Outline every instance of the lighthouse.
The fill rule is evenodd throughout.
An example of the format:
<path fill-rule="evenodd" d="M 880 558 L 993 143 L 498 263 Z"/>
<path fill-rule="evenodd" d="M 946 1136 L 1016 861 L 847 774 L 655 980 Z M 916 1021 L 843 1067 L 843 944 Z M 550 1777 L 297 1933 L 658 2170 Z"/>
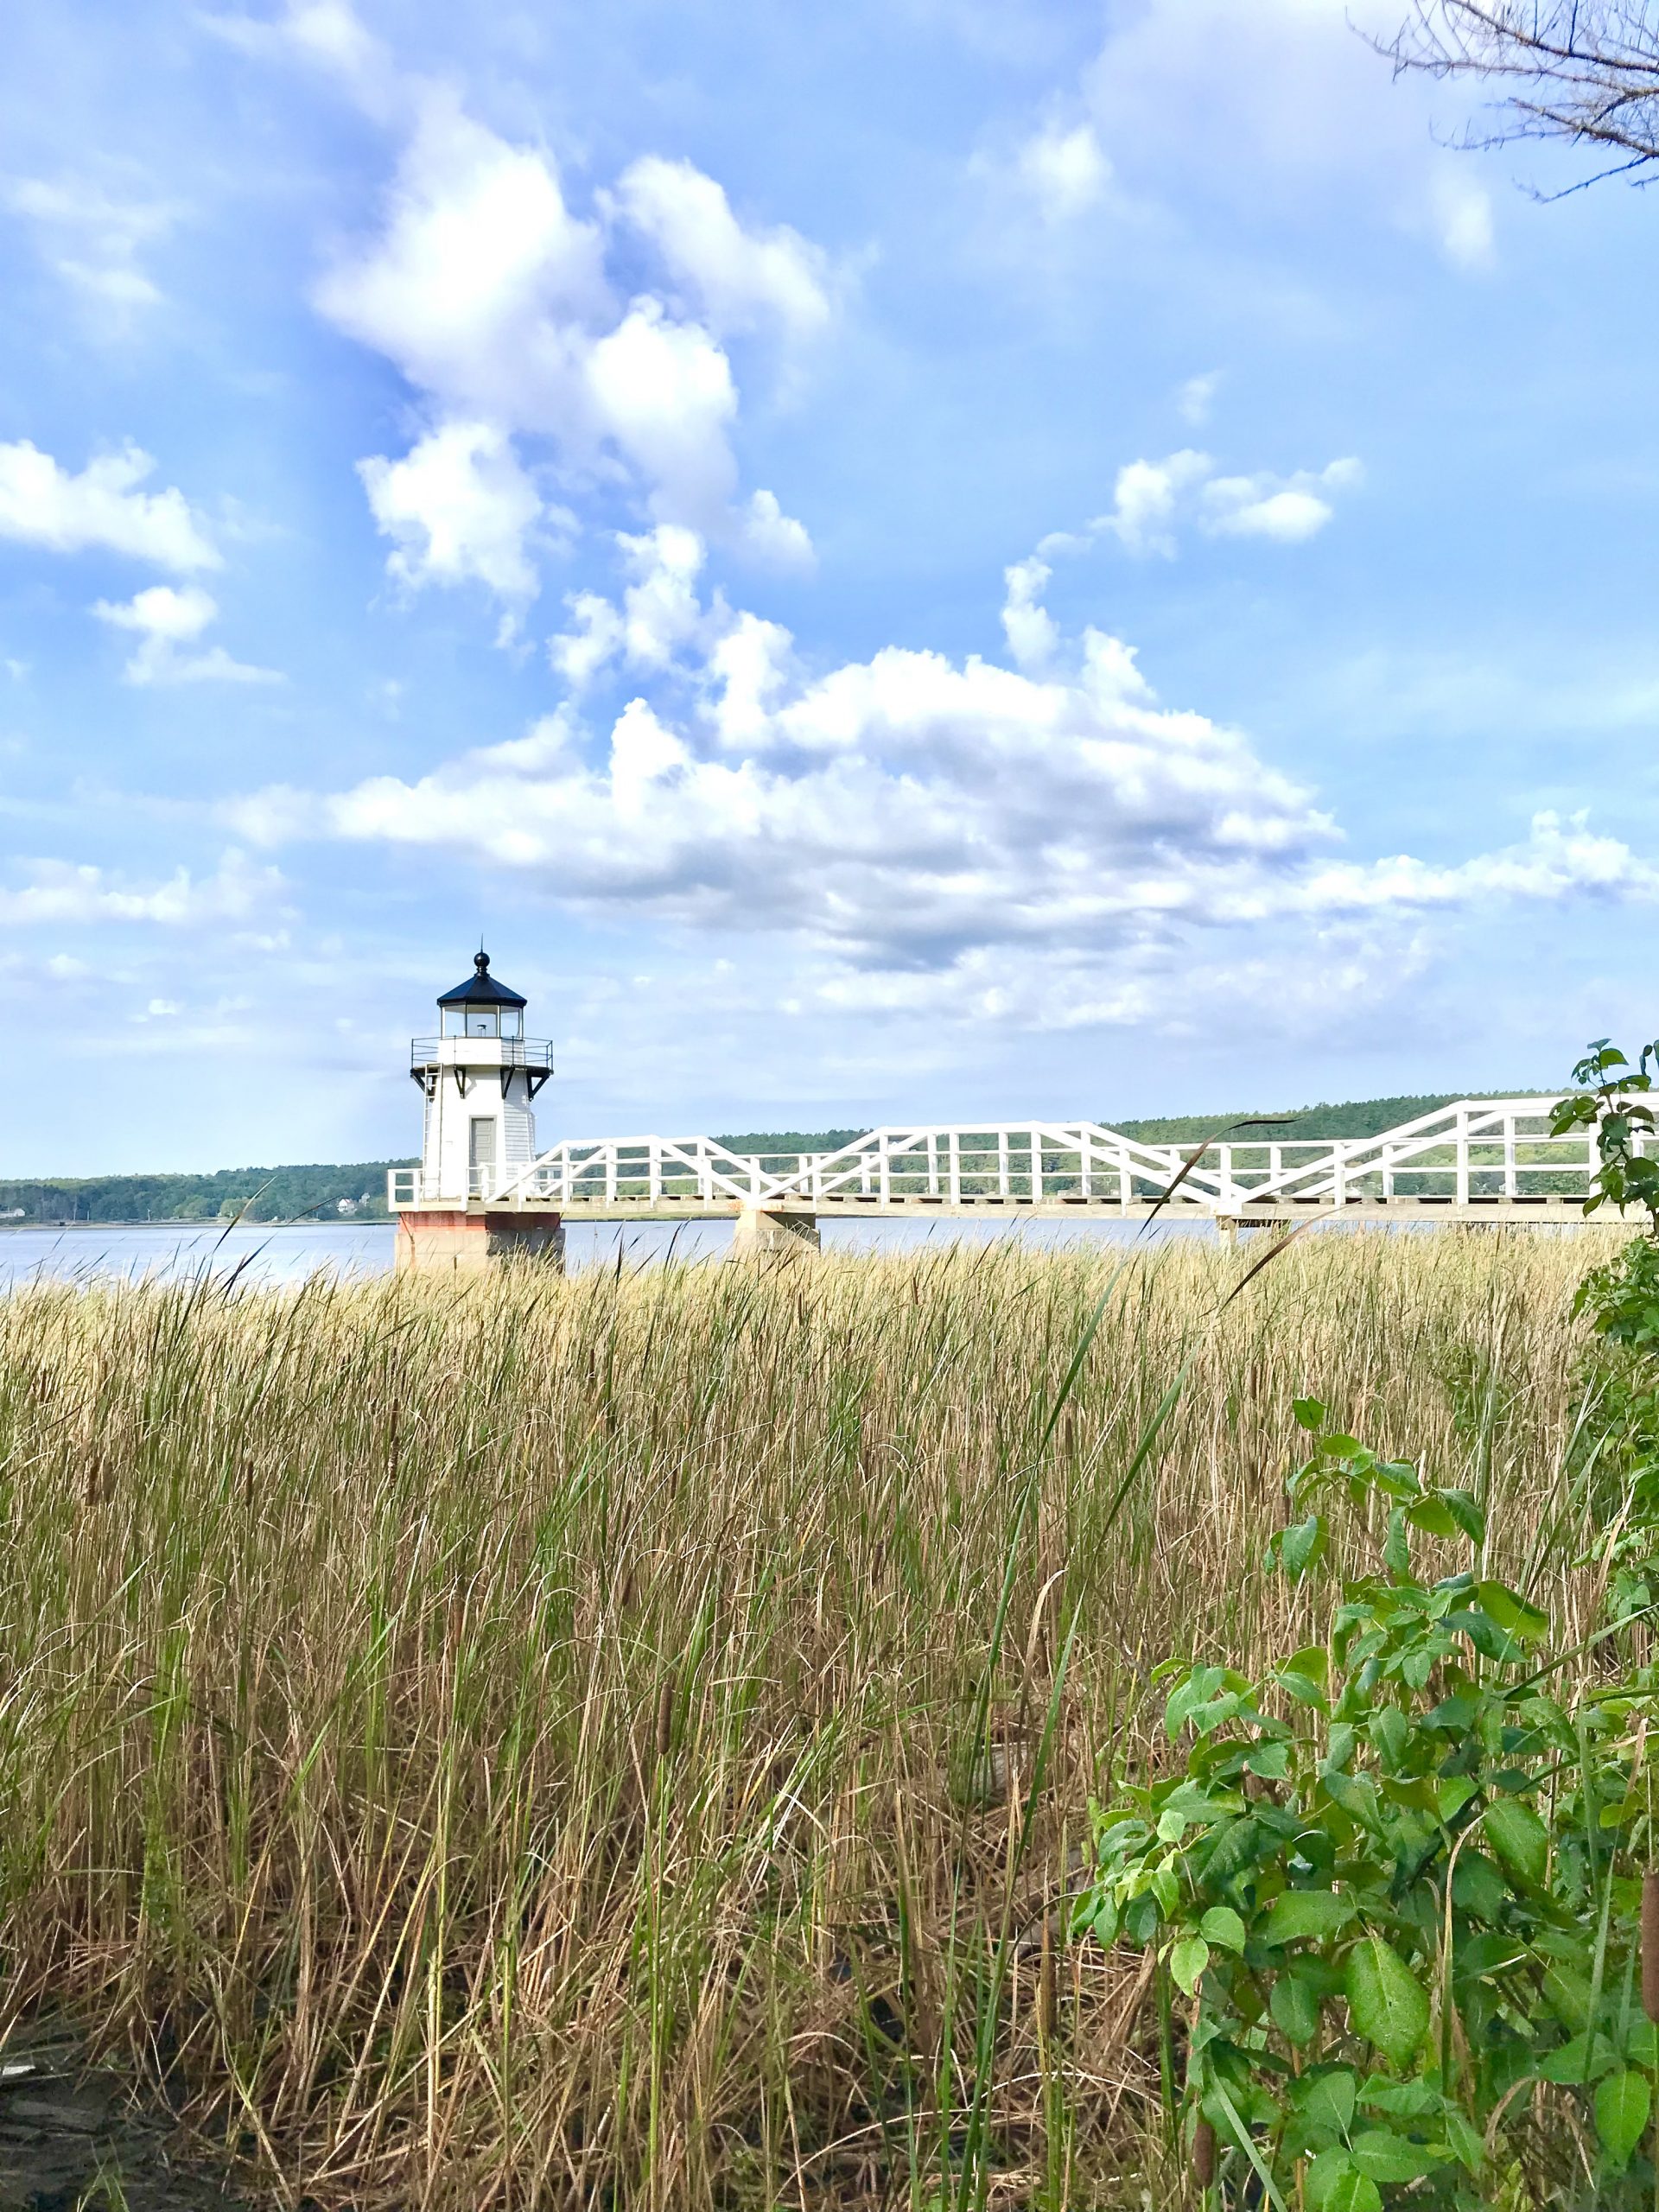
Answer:
<path fill-rule="evenodd" d="M 391 1208 L 398 1217 L 397 1265 L 402 1268 L 468 1268 L 511 1254 L 559 1261 L 563 1248 L 561 1217 L 523 1186 L 537 1156 L 533 1101 L 553 1071 L 550 1044 L 524 1036 L 525 998 L 491 975 L 489 954 L 480 949 L 470 977 L 437 999 L 439 1033 L 412 1040 L 409 1069 L 424 1099 L 420 1169 L 393 1171 L 389 1186 Z"/>

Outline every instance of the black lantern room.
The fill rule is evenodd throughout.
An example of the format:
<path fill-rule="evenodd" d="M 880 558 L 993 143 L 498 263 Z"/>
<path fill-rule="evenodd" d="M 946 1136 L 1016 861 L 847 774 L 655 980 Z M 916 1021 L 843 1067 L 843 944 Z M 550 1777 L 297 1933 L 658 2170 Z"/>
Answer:
<path fill-rule="evenodd" d="M 525 999 L 489 974 L 489 957 L 481 948 L 474 958 L 474 974 L 463 983 L 437 999 L 443 1038 L 522 1039 Z"/>

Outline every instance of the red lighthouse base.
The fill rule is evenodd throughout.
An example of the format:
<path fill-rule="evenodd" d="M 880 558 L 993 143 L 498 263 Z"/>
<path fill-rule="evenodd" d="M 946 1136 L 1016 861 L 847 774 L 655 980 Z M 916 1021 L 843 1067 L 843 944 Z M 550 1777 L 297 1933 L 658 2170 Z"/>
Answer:
<path fill-rule="evenodd" d="M 554 1212 L 493 1210 L 480 1207 L 399 1211 L 395 1265 L 398 1272 L 479 1272 L 505 1261 L 531 1262 L 563 1272 L 565 1230 L 561 1217 Z"/>

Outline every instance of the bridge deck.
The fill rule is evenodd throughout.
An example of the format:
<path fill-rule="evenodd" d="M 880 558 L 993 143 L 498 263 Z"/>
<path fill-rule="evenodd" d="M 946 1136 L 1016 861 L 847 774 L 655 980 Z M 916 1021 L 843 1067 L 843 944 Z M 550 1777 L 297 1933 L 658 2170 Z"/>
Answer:
<path fill-rule="evenodd" d="M 1491 1225 L 1583 1224 L 1582 1202 L 1567 1198 L 1471 1198 L 1469 1203 L 1399 1196 L 1389 1201 L 1351 1198 L 1340 1209 L 1326 1202 L 1251 1204 L 1225 1213 L 1178 1199 L 1160 1208 L 1147 1201 L 1124 1205 L 1108 1199 L 964 1198 L 959 1201 L 902 1197 L 889 1199 L 829 1197 L 819 1201 L 789 1199 L 766 1202 L 766 1212 L 818 1219 L 1015 1217 L 1051 1221 L 1147 1221 L 1155 1217 L 1172 1224 L 1218 1223 L 1226 1227 L 1294 1227 L 1307 1220 L 1439 1224 L 1452 1223 Z M 677 1222 L 735 1219 L 746 1208 L 738 1199 L 656 1198 L 522 1203 L 526 1212 L 557 1210 L 568 1223 Z M 1592 1217 L 1601 1226 L 1618 1226 L 1616 1218 Z M 510 1200 L 505 1210 L 521 1210 Z"/>

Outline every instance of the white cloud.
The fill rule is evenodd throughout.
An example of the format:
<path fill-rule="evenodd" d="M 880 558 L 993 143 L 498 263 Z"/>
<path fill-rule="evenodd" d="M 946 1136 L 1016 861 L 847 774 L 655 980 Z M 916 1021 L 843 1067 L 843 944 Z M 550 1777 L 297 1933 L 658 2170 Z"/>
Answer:
<path fill-rule="evenodd" d="M 198 586 L 178 589 L 162 585 L 139 591 L 129 603 L 97 602 L 92 611 L 108 625 L 137 633 L 141 641 L 124 668 L 125 681 L 137 685 L 212 681 L 257 683 L 281 683 L 278 672 L 237 662 L 219 645 L 196 654 L 184 651 L 218 615 L 216 601 Z"/>
<path fill-rule="evenodd" d="M 1490 252 L 1491 205 L 1450 205 L 1446 194 L 1480 190 L 1449 181 L 1456 161 L 1435 143 L 1433 87 L 1395 81 L 1354 29 L 1349 0 L 1145 0 L 1135 10 L 1114 11 L 1112 27 L 1083 78 L 1082 94 L 1129 191 L 1190 208 L 1195 198 L 1272 221 L 1300 218 L 1314 194 L 1323 207 L 1340 197 L 1386 223 L 1428 238 L 1455 267 L 1479 268 Z"/>
<path fill-rule="evenodd" d="M 574 629 L 549 641 L 552 664 L 578 689 L 615 658 L 636 671 L 666 669 L 681 647 L 707 632 L 709 626 L 696 595 L 696 582 L 706 556 L 703 542 L 696 533 L 677 524 L 660 524 L 646 534 L 619 533 L 617 540 L 625 570 L 632 579 L 621 594 L 620 607 L 590 590 L 570 595 L 567 602 L 576 621 Z"/>
<path fill-rule="evenodd" d="M 1563 818 L 1556 810 L 1543 810 L 1534 816 L 1525 842 L 1451 866 L 1434 867 L 1403 855 L 1381 860 L 1363 868 L 1338 862 L 1314 871 L 1297 893 L 1301 901 L 1323 912 L 1362 912 L 1382 906 L 1433 909 L 1491 899 L 1522 899 L 1555 905 L 1580 895 L 1649 901 L 1659 897 L 1659 868 L 1639 857 L 1622 841 L 1593 834 L 1585 811 Z"/>
<path fill-rule="evenodd" d="M 451 848 L 548 874 L 572 900 L 711 926 L 791 930 L 859 966 L 943 968 L 974 945 L 1026 944 L 1101 949 L 1215 915 L 1269 874 L 1308 865 L 1332 840 L 1332 827 L 1302 790 L 1264 765 L 1238 734 L 1157 706 L 1125 646 L 1090 631 L 1069 668 L 1043 678 L 896 648 L 816 677 L 798 671 L 784 630 L 690 600 L 690 548 L 662 545 L 660 531 L 627 549 L 640 574 L 622 649 L 645 663 L 709 634 L 694 715 L 677 721 L 642 696 L 623 709 L 600 760 L 588 760 L 566 721 L 467 757 L 414 782 L 384 777 L 328 798 L 276 790 L 243 804 L 234 817 L 245 832 L 273 842 L 302 832 Z M 1036 615 L 1034 570 L 1023 604 Z"/>
<path fill-rule="evenodd" d="M 646 296 L 636 300 L 620 323 L 591 346 L 584 365 L 585 391 L 591 414 L 650 485 L 649 504 L 658 518 L 706 529 L 716 526 L 734 490 L 735 468 L 726 434 L 737 412 L 737 394 L 727 356 L 704 329 L 670 319 L 660 302 Z"/>
<path fill-rule="evenodd" d="M 271 21 L 235 14 L 199 14 L 197 22 L 226 43 L 254 58 L 291 57 L 322 69 L 333 76 L 372 115 L 383 117 L 395 102 L 399 80 L 385 47 L 370 34 L 345 0 L 286 0 L 280 14 Z"/>
<path fill-rule="evenodd" d="M 772 717 L 793 671 L 793 641 L 786 628 L 744 611 L 718 637 L 709 655 L 706 675 L 713 696 L 705 698 L 704 706 L 720 749 L 734 753 L 767 745 L 770 738 Z"/>
<path fill-rule="evenodd" d="M 824 328 L 832 315 L 826 256 L 787 226 L 751 230 L 739 223 L 722 187 L 689 162 L 648 156 L 633 162 L 619 181 L 613 196 L 622 219 L 654 244 L 673 277 L 688 287 L 697 307 L 715 330 L 742 330 L 771 320 L 795 340 L 813 337 Z"/>
<path fill-rule="evenodd" d="M 118 453 L 94 456 L 77 475 L 25 440 L 0 445 L 0 536 L 67 554 L 99 547 L 181 572 L 220 566 L 220 556 L 207 537 L 201 520 L 175 487 L 152 493 L 137 489 L 156 467 L 149 456 L 130 443 Z"/>
<path fill-rule="evenodd" d="M 1179 387 L 1176 396 L 1176 407 L 1183 419 L 1194 427 L 1201 427 L 1210 418 L 1216 393 L 1222 380 L 1222 372 L 1213 371 L 1196 375 L 1187 379 Z"/>
<path fill-rule="evenodd" d="M 677 647 L 696 636 L 702 619 L 694 585 L 704 557 L 704 547 L 696 533 L 679 526 L 664 524 L 645 536 L 623 535 L 618 539 L 635 580 L 624 593 L 623 646 L 629 664 L 640 670 L 667 666 Z"/>
<path fill-rule="evenodd" d="M 653 521 L 690 528 L 774 563 L 802 565 L 812 558 L 807 531 L 765 490 L 740 504 L 730 438 L 739 404 L 732 365 L 715 331 L 772 322 L 797 341 L 820 331 L 832 313 L 823 255 L 788 229 L 750 230 L 737 221 L 720 186 L 684 162 L 637 161 L 601 206 L 605 219 L 647 239 L 695 311 L 650 288 L 620 302 L 607 279 L 605 223 L 573 213 L 550 152 L 512 145 L 467 115 L 452 93 L 410 80 L 405 86 L 416 118 L 375 234 L 339 257 L 315 290 L 318 309 L 340 329 L 389 358 L 423 398 L 433 424 L 410 455 L 361 464 L 378 521 L 398 541 L 393 568 L 410 584 L 474 576 L 511 601 L 532 594 L 531 486 L 513 442 L 548 440 L 553 467 L 571 484 L 626 478 L 640 493 Z"/>
<path fill-rule="evenodd" d="M 334 794 L 270 789 L 232 810 L 240 832 L 268 843 L 314 836 L 445 850 L 529 874 L 572 906 L 708 930 L 790 933 L 808 963 L 807 982 L 823 1003 L 950 1012 L 1055 1027 L 1144 1018 L 1178 986 L 1188 1005 L 1194 939 L 1205 938 L 1205 975 L 1261 994 L 1313 963 L 1363 985 L 1427 957 L 1423 931 L 1435 915 L 1484 912 L 1513 901 L 1659 900 L 1659 868 L 1579 818 L 1540 815 L 1521 843 L 1451 863 L 1343 857 L 1341 833 L 1306 789 L 1266 763 L 1242 732 L 1159 704 L 1124 643 L 1091 628 L 1068 646 L 1041 608 L 1042 560 L 1014 564 L 1009 600 L 1033 664 L 1024 671 L 892 647 L 825 673 L 803 670 L 779 626 L 695 601 L 693 550 L 658 531 L 623 547 L 640 594 L 632 611 L 588 612 L 584 632 L 644 667 L 673 659 L 693 678 L 689 707 L 633 696 L 595 752 L 568 715 L 412 779 L 383 775 Z"/>
<path fill-rule="evenodd" d="M 513 147 L 465 115 L 452 99 L 433 92 L 427 98 L 387 198 L 379 236 L 339 262 L 315 289 L 317 307 L 337 327 L 391 359 L 411 383 L 435 397 L 448 412 L 511 428 L 556 432 L 568 417 L 586 350 L 575 315 L 601 305 L 606 296 L 597 228 L 569 213 L 555 167 L 543 153 Z"/>
<path fill-rule="evenodd" d="M 1174 557 L 1179 525 L 1188 522 L 1206 535 L 1256 537 L 1283 543 L 1300 543 L 1318 533 L 1333 517 L 1332 494 L 1354 488 L 1363 480 L 1361 465 L 1351 457 L 1334 461 L 1319 471 L 1299 471 L 1283 478 L 1266 471 L 1247 475 L 1218 475 L 1210 454 L 1188 448 L 1158 461 L 1138 460 L 1119 469 L 1112 511 L 1091 523 L 1090 531 L 1112 534 L 1133 554 Z"/>
<path fill-rule="evenodd" d="M 477 580 L 506 601 L 526 602 L 537 592 L 538 578 L 525 542 L 543 513 L 543 502 L 520 465 L 505 434 L 486 423 L 450 422 L 428 434 L 399 461 L 375 456 L 358 464 L 377 525 L 397 547 L 387 562 L 389 572 L 407 587 Z"/>
<path fill-rule="evenodd" d="M 625 634 L 622 616 L 610 601 L 594 592 L 585 591 L 567 596 L 566 604 L 575 620 L 573 628 L 550 639 L 549 648 L 551 664 L 575 689 L 582 688 L 621 651 Z"/>
<path fill-rule="evenodd" d="M 1265 472 L 1250 476 L 1217 477 L 1204 486 L 1199 527 L 1210 534 L 1265 537 L 1281 543 L 1299 543 L 1318 533 L 1332 518 L 1334 511 L 1327 494 L 1358 486 L 1364 473 L 1357 461 L 1349 458 L 1334 461 L 1319 472 L 1299 472 L 1283 480 Z"/>
<path fill-rule="evenodd" d="M 1135 554 L 1158 553 L 1172 558 L 1175 550 L 1174 520 L 1179 505 L 1188 493 L 1205 480 L 1213 467 L 1209 455 L 1186 448 L 1158 463 L 1141 459 L 1121 467 L 1116 481 L 1113 511 L 1090 527 L 1110 532 Z"/>
<path fill-rule="evenodd" d="M 1103 200 L 1111 181 L 1112 169 L 1091 124 L 1083 122 L 1066 130 L 1055 122 L 1044 126 L 1017 151 L 1014 173 L 1047 222 L 1058 223 L 1071 219 Z"/>
<path fill-rule="evenodd" d="M 0 887 L 0 922 L 16 925 L 47 924 L 73 925 L 112 922 L 139 922 L 180 927 L 242 919 L 270 905 L 284 889 L 283 879 L 274 867 L 252 867 L 239 851 L 227 850 L 213 875 L 195 879 L 182 867 L 162 883 L 138 887 L 99 867 L 45 859 L 28 866 L 29 881 L 18 887 Z"/>
<path fill-rule="evenodd" d="M 279 30 L 301 54 L 350 78 L 365 78 L 384 66 L 385 51 L 361 23 L 344 0 L 289 0 Z"/>
<path fill-rule="evenodd" d="M 775 493 L 765 488 L 755 491 L 741 514 L 739 543 L 743 551 L 764 564 L 781 569 L 811 569 L 816 556 L 810 536 L 804 524 L 783 512 Z"/>
<path fill-rule="evenodd" d="M 1460 269 L 1478 272 L 1490 269 L 1495 260 L 1495 229 L 1493 207 L 1490 193 L 1465 165 L 1448 161 L 1433 176 L 1429 196 L 1429 223 L 1447 259 Z"/>
<path fill-rule="evenodd" d="M 107 308 L 127 310 L 158 304 L 162 295 L 139 263 L 142 250 L 164 234 L 176 219 L 171 207 L 128 198 L 118 199 L 86 180 L 26 178 L 15 181 L 0 194 L 7 207 L 35 225 L 50 264 L 65 280 Z"/>
<path fill-rule="evenodd" d="M 1052 569 L 1036 555 L 1005 569 L 1006 600 L 1001 617 L 1010 654 L 1020 668 L 1040 669 L 1052 658 L 1058 644 L 1058 627 L 1041 602 L 1041 594 L 1051 577 Z"/>

